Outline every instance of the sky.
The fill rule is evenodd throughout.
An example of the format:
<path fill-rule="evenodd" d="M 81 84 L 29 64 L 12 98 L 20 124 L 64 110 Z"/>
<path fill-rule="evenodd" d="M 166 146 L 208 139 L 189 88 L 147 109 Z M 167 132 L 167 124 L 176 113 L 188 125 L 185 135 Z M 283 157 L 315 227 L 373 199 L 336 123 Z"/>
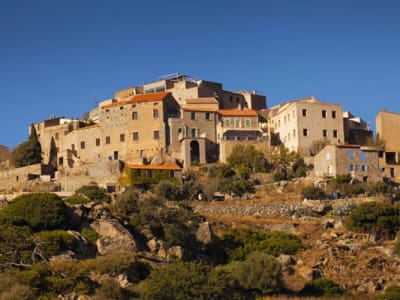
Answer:
<path fill-rule="evenodd" d="M 0 0 L 0 143 L 11 148 L 28 139 L 29 124 L 57 116 L 78 118 L 95 107 L 99 101 L 111 98 L 116 90 L 155 81 L 161 76 L 173 73 L 182 73 L 201 79 L 223 83 L 225 90 L 254 90 L 266 96 L 268 107 L 294 99 L 313 96 L 322 101 L 341 104 L 344 110 L 349 110 L 374 127 L 376 114 L 383 109 L 399 113 L 400 85 L 400 1 L 396 0 L 212 0 L 191 1 L 175 0 L 134 1 L 130 0 Z"/>

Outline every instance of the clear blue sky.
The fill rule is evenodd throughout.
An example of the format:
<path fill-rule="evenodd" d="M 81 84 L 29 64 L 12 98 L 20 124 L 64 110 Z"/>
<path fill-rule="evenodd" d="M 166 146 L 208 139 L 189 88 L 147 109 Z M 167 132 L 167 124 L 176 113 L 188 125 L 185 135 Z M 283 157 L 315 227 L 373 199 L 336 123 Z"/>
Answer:
<path fill-rule="evenodd" d="M 227 90 L 256 90 L 267 96 L 267 105 L 271 106 L 289 100 L 312 95 L 324 101 L 339 103 L 374 126 L 376 113 L 383 108 L 400 113 L 400 0 L 251 0 L 243 1 L 207 0 L 197 1 L 161 0 L 157 1 L 49 0 L 0 0 L 0 90 L 1 94 L 0 127 L 0 143 L 12 147 L 27 139 L 29 124 L 52 116 L 81 117 L 82 113 L 95 107 L 96 101 L 110 98 L 115 90 L 152 81 L 163 75 L 178 72 L 204 79 L 221 82 Z"/>

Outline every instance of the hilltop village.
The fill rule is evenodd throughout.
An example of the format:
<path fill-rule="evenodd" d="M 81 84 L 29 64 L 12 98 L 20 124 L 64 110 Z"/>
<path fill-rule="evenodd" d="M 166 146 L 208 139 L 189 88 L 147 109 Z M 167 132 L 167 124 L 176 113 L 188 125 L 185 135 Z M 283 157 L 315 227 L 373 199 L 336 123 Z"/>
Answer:
<path fill-rule="evenodd" d="M 255 91 L 226 91 L 221 84 L 174 73 L 151 83 L 116 91 L 113 98 L 102 101 L 82 119 L 56 117 L 33 123 L 42 152 L 41 163 L 18 168 L 14 167 L 7 148 L 2 146 L 0 150 L 0 188 L 5 192 L 27 189 L 31 180 L 40 179 L 59 183 L 59 190 L 74 190 L 84 183 L 86 179 L 76 179 L 78 175 L 86 174 L 103 187 L 111 191 L 118 190 L 121 166 L 149 175 L 155 170 L 171 171 L 171 176 L 181 176 L 184 169 L 215 162 L 225 162 L 235 144 L 252 145 L 268 157 L 282 145 L 287 149 L 297 153 L 314 166 L 313 175 L 318 179 L 349 173 L 360 181 L 377 181 L 385 177 L 396 181 L 400 181 L 399 162 L 400 144 L 393 129 L 400 126 L 400 115 L 383 110 L 377 113 L 375 138 L 368 124 L 348 111 L 343 111 L 341 104 L 324 102 L 313 97 L 292 100 L 268 108 L 266 96 L 260 95 Z"/>
<path fill-rule="evenodd" d="M 115 92 L 113 98 L 102 101 L 80 119 L 55 116 L 32 124 L 28 140 L 11 151 L 5 147 L 0 148 L 0 299 L 281 299 L 299 299 L 303 297 L 345 297 L 351 299 L 400 299 L 400 204 L 400 145 L 395 128 L 400 128 L 400 115 L 382 110 L 377 114 L 375 136 L 367 123 L 335 103 L 329 103 L 310 97 L 292 100 L 269 108 L 266 97 L 254 91 L 226 91 L 222 84 L 175 74 L 150 83 Z"/>

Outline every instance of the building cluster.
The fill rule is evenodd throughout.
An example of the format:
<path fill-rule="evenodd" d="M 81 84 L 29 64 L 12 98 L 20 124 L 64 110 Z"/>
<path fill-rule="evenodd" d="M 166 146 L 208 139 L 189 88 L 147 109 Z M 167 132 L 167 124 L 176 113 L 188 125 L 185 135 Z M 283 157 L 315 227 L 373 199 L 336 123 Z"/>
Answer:
<path fill-rule="evenodd" d="M 400 128 L 400 115 L 384 111 L 379 112 L 376 119 L 377 139 L 384 142 L 385 147 L 372 146 L 373 134 L 368 124 L 348 111 L 343 111 L 339 103 L 327 103 L 311 97 L 286 102 L 269 108 L 266 97 L 253 91 L 226 91 L 221 83 L 202 80 L 179 74 L 175 74 L 161 78 L 154 82 L 117 91 L 112 99 L 102 101 L 81 120 L 54 117 L 34 124 L 43 152 L 43 163 L 52 166 L 56 169 L 72 169 L 83 164 L 103 164 L 110 161 L 120 161 L 134 169 L 158 169 L 165 169 L 168 165 L 173 170 L 211 162 L 225 162 L 235 145 L 239 143 L 252 145 L 269 156 L 271 149 L 271 145 L 282 144 L 291 151 L 295 151 L 304 157 L 312 156 L 316 175 L 321 177 L 349 173 L 364 181 L 377 180 L 385 176 L 400 181 L 400 146 L 394 128 Z M 312 153 L 313 145 L 318 141 L 328 145 L 318 153 Z"/>

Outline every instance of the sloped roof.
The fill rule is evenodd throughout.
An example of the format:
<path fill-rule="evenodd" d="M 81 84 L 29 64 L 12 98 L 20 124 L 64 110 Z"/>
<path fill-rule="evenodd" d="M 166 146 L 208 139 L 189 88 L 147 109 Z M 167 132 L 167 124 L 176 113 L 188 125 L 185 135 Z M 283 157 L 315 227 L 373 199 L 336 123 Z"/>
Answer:
<path fill-rule="evenodd" d="M 218 110 L 218 113 L 223 116 L 258 116 L 257 112 L 254 110 L 246 110 L 222 109 L 223 110 Z"/>
<path fill-rule="evenodd" d="M 207 107 L 201 107 L 195 106 L 197 107 L 193 106 L 194 107 L 190 106 L 186 106 L 181 108 L 185 111 L 194 111 L 211 112 L 216 112 L 218 109 Z"/>
<path fill-rule="evenodd" d="M 213 97 L 204 97 L 202 98 L 187 99 L 184 101 L 188 104 L 218 104 L 218 101 Z"/>
<path fill-rule="evenodd" d="M 101 107 L 102 109 L 111 107 L 124 105 L 129 104 L 142 102 L 146 102 L 163 101 L 166 97 L 166 96 L 170 94 L 169 92 L 163 92 L 159 93 L 141 94 L 132 97 L 127 100 L 121 101 L 116 101 L 110 104 L 105 105 Z"/>

